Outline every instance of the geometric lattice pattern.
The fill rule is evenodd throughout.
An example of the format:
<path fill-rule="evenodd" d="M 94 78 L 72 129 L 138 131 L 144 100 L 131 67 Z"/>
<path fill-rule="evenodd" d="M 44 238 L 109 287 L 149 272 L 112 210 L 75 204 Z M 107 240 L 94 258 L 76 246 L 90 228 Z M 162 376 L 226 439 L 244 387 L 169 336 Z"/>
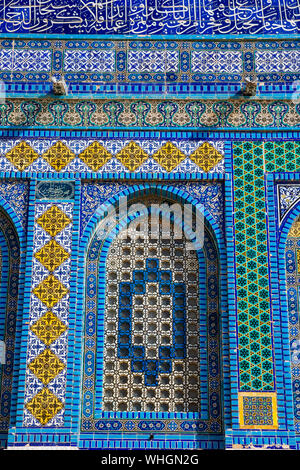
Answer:
<path fill-rule="evenodd" d="M 65 245 L 71 238 L 72 203 L 36 203 L 36 212 L 34 266 L 31 305 L 31 322 L 29 336 L 29 344 L 33 345 L 36 341 L 40 341 L 41 349 L 29 349 L 28 353 L 26 403 L 24 422 L 26 426 L 34 425 L 39 426 L 48 424 L 54 426 L 61 426 L 63 422 L 64 399 L 65 393 L 64 385 L 66 370 L 66 358 L 67 346 L 66 341 L 59 343 L 62 336 L 68 328 L 67 321 L 70 266 L 70 245 Z M 39 384 L 37 390 L 29 387 L 31 377 Z"/>
<path fill-rule="evenodd" d="M 197 274 L 199 266 L 196 252 L 186 250 L 186 240 L 175 240 L 173 228 L 170 234 L 170 239 L 162 240 L 161 225 L 158 237 L 154 239 L 146 235 L 137 239 L 123 239 L 120 235 L 111 245 L 107 260 L 107 278 L 111 281 L 107 284 L 105 309 L 106 315 L 104 360 L 103 399 L 104 411 L 165 411 L 176 412 L 200 411 L 199 354 L 199 313 L 197 308 L 199 287 Z M 114 361 L 114 369 L 109 365 Z"/>
<path fill-rule="evenodd" d="M 236 280 L 238 320 L 240 390 L 274 390 L 273 360 L 268 270 L 266 211 L 264 188 L 264 174 L 263 143 L 241 142 L 233 145 L 235 226 Z"/>
<path fill-rule="evenodd" d="M 264 142 L 264 149 L 265 171 L 268 172 L 292 172 L 299 171 L 300 165 L 300 141 L 293 141 L 279 142 Z"/>

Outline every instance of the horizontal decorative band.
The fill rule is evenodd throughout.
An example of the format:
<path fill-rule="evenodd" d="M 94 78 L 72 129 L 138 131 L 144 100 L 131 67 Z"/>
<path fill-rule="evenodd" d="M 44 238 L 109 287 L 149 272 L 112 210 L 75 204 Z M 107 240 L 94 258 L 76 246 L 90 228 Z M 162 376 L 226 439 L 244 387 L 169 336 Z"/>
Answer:
<path fill-rule="evenodd" d="M 55 100 L 47 98 L 39 100 L 8 99 L 0 105 L 0 127 L 15 127 L 58 128 L 63 129 L 68 128 L 109 129 L 124 128 L 145 128 L 157 130 L 158 128 L 173 129 L 183 128 L 200 130 L 211 129 L 230 129 L 245 128 L 249 129 L 282 128 L 297 129 L 300 125 L 300 105 L 297 101 L 281 100 L 276 101 L 235 99 L 226 101 L 218 100 L 169 100 L 109 100 L 88 100 L 82 101 L 70 99 Z"/>
<path fill-rule="evenodd" d="M 240 92 L 245 76 L 256 76 L 258 83 L 257 96 L 293 96 L 296 81 L 300 79 L 299 68 L 300 53 L 298 40 L 280 39 L 267 41 L 259 39 L 251 41 L 245 39 L 227 40 L 223 39 L 205 40 L 180 40 L 122 39 L 86 40 L 31 38 L 4 38 L 0 42 L 0 79 L 6 84 L 6 95 L 44 95 L 52 92 L 51 76 L 64 77 L 68 86 L 68 94 L 72 96 L 84 96 L 92 94 L 100 98 L 112 96 L 137 97 L 149 96 L 158 97 L 162 94 L 166 97 L 173 95 L 185 97 L 192 96 L 210 98 L 214 95 L 228 97 Z"/>

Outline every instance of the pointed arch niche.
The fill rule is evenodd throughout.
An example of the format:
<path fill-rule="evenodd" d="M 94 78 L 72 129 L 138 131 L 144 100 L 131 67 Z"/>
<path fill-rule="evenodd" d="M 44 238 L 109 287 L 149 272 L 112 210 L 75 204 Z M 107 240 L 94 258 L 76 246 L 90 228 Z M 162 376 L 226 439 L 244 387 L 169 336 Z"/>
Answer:
<path fill-rule="evenodd" d="M 2 209 L 0 209 L 0 338 L 1 342 L 5 344 L 5 361 L 0 366 L 0 435 L 1 447 L 5 447 L 8 433 L 9 427 L 13 420 L 13 380 L 15 349 L 16 321 L 18 301 L 19 267 L 20 269 L 20 249 L 19 240 L 15 229 L 10 219 Z"/>
<path fill-rule="evenodd" d="M 153 239 L 149 233 L 133 238 L 125 234 L 124 229 L 129 220 L 121 220 L 112 230 L 108 239 L 102 242 L 95 231 L 88 248 L 86 262 L 84 359 L 83 366 L 81 431 L 123 434 L 127 438 L 132 432 L 140 436 L 155 432 L 161 435 L 171 435 L 179 440 L 184 436 L 193 440 L 195 435 L 212 433 L 221 436 L 223 432 L 222 411 L 222 381 L 220 315 L 220 263 L 218 246 L 212 227 L 205 221 L 203 247 L 196 250 L 189 250 L 185 236 L 176 240 L 176 227 L 182 222 L 172 217 L 170 239 L 164 239 L 161 218 L 158 233 Z M 151 214 L 152 204 L 174 204 L 174 199 L 160 195 L 149 194 L 131 202 L 142 202 L 147 208 L 147 222 Z M 131 216 L 131 221 L 138 217 L 138 213 Z"/>

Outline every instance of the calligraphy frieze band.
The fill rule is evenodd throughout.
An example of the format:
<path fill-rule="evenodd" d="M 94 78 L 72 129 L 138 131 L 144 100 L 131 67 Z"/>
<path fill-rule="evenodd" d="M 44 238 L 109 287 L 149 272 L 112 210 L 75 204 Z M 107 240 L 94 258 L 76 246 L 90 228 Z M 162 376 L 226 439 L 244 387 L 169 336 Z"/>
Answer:
<path fill-rule="evenodd" d="M 251 3 L 234 0 L 225 0 L 221 3 L 204 0 L 200 2 L 189 0 L 166 1 L 162 0 L 97 0 L 93 2 L 83 1 L 70 3 L 66 1 L 33 1 L 25 3 L 21 0 L 14 1 L 4 0 L 0 9 L 0 32 L 33 33 L 124 34 L 236 34 L 297 33 L 299 28 L 300 6 L 285 0 L 267 0 Z"/>

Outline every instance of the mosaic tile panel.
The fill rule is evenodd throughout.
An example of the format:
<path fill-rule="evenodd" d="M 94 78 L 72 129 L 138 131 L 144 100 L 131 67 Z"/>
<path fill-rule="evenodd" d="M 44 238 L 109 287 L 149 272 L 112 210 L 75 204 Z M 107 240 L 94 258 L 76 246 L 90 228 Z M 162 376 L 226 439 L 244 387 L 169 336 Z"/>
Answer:
<path fill-rule="evenodd" d="M 26 230 L 27 223 L 28 197 L 29 185 L 27 181 L 17 180 L 19 181 L 9 180 L 0 180 L 0 195 L 3 199 L 13 210 L 17 216 L 22 227 Z"/>
<path fill-rule="evenodd" d="M 83 50 L 66 50 L 64 57 L 64 68 L 65 72 L 114 72 L 115 68 L 115 55 L 114 51 L 103 51 Z"/>
<path fill-rule="evenodd" d="M 131 172 L 168 173 L 176 172 L 180 173 L 193 172 L 215 172 L 220 173 L 224 172 L 224 147 L 223 142 L 207 142 L 182 140 L 177 142 L 148 140 L 129 141 L 120 139 L 100 141 L 85 140 L 59 141 L 41 139 L 40 141 L 15 141 L 14 143 L 2 141 L 2 156 L 0 156 L 0 170 L 42 171 L 58 172 L 62 171 L 77 172 L 104 172 L 127 173 Z"/>
<path fill-rule="evenodd" d="M 62 0 L 55 2 L 55 7 L 50 9 L 48 4 L 40 4 L 38 9 L 35 4 L 24 5 L 20 0 L 13 3 L 5 0 L 0 11 L 2 19 L 0 26 L 0 32 L 11 32 L 12 28 L 16 33 L 101 34 L 125 34 L 144 35 L 159 34 L 170 35 L 192 34 L 196 35 L 219 34 L 289 34 L 297 33 L 299 29 L 299 6 L 286 0 L 274 0 L 246 3 L 225 1 L 214 4 L 209 1 L 196 2 L 192 0 L 185 0 L 178 2 L 167 2 L 163 0 L 141 0 L 137 2 L 130 0 L 114 0 L 90 3 L 72 4 Z"/>
<path fill-rule="evenodd" d="M 299 72 L 300 56 L 300 50 L 295 50 L 293 51 L 259 51 L 255 52 L 255 58 L 256 70 L 258 73 L 287 72 Z"/>
<path fill-rule="evenodd" d="M 222 183 L 176 183 L 177 188 L 186 192 L 198 203 L 204 205 L 206 210 L 209 212 L 215 221 L 219 228 L 221 233 L 224 233 L 224 196 Z M 83 182 L 81 190 L 81 206 L 80 233 L 82 234 L 90 219 L 105 201 L 120 193 L 128 188 L 128 183 L 121 184 L 116 182 L 112 183 L 97 184 L 89 182 Z"/>
<path fill-rule="evenodd" d="M 27 368 L 25 396 L 24 426 L 62 426 L 64 421 L 64 411 L 67 353 L 67 337 L 70 281 L 70 265 L 73 203 L 48 203 L 36 202 L 35 207 L 34 246 L 31 302 L 30 307 L 30 328 L 28 337 Z"/>
<path fill-rule="evenodd" d="M 238 51 L 229 52 L 209 51 L 192 51 L 191 56 L 191 69 L 193 73 L 197 72 L 204 73 L 215 73 L 217 72 L 239 74 L 243 73 L 243 65 L 242 61 L 243 59 L 242 52 Z"/>
<path fill-rule="evenodd" d="M 287 141 L 283 142 L 265 142 L 264 147 L 265 171 L 268 172 L 294 172 L 299 170 L 300 166 L 300 143 L 297 141 Z"/>
<path fill-rule="evenodd" d="M 155 429 L 155 433 L 164 432 L 220 432 L 220 368 L 217 312 L 218 308 L 218 258 L 214 244 L 208 232 L 205 237 L 204 254 L 207 264 L 205 269 L 207 304 L 202 313 L 207 317 L 207 332 L 199 331 L 203 336 L 207 334 L 208 376 L 205 380 L 209 389 L 208 405 L 209 415 L 208 420 L 201 420 L 199 413 L 199 349 L 196 344 L 201 340 L 198 335 L 199 307 L 198 260 L 194 253 L 185 258 L 184 242 L 152 243 L 150 238 L 133 241 L 119 235 L 111 245 L 107 259 L 101 261 L 101 242 L 95 237 L 91 242 L 87 260 L 86 287 L 86 317 L 84 366 L 82 431 L 90 431 L 147 432 Z M 98 291 L 103 275 L 107 280 L 103 309 Z M 131 314 L 127 315 L 126 299 L 128 287 L 133 296 Z M 158 337 L 154 334 L 159 322 L 162 332 Z M 143 301 L 144 294 L 150 298 L 148 307 Z M 131 350 L 130 357 L 124 357 L 126 347 Z M 169 417 L 160 418 L 158 412 L 165 412 Z M 132 346 L 128 343 L 126 336 L 131 336 Z M 187 381 L 186 387 L 182 390 L 182 380 Z M 184 323 L 181 313 L 186 311 Z M 116 419 L 114 411 L 121 413 Z M 151 308 L 151 298 L 156 302 Z M 145 292 L 142 297 L 138 288 Z M 191 412 L 183 418 L 182 413 Z M 173 283 L 173 294 L 169 294 Z M 181 269 L 184 262 L 186 270 Z M 131 320 L 131 328 L 127 325 Z"/>
<path fill-rule="evenodd" d="M 239 382 L 240 390 L 251 390 L 264 391 L 273 390 L 275 386 L 273 368 L 272 334 L 269 289 L 266 212 L 264 185 L 264 143 L 243 142 L 233 144 L 234 198 L 236 280 L 237 300 L 239 359 Z"/>
<path fill-rule="evenodd" d="M 240 390 L 248 390 L 267 391 L 275 388 L 275 381 L 273 367 L 271 316 L 271 307 L 269 295 L 269 265 L 267 253 L 267 237 L 266 208 L 264 188 L 264 172 L 287 172 L 298 171 L 300 162 L 298 142 L 285 141 L 285 142 L 255 142 L 234 143 L 233 148 L 234 192 L 235 215 L 235 257 L 236 261 L 237 309 L 239 352 L 239 380 Z M 298 193 L 297 186 L 285 185 L 279 185 L 279 209 L 281 218 L 296 201 Z M 288 238 L 286 257 L 288 283 L 296 283 L 298 269 L 297 264 L 298 255 L 294 241 Z M 288 289 L 288 301 L 290 312 L 295 316 L 298 299 L 297 284 Z M 290 237 L 297 234 L 297 229 L 295 225 L 290 232 Z M 293 388 L 297 402 L 297 383 Z M 256 426 L 248 420 L 248 426 Z M 297 327 L 292 330 L 297 336 Z M 274 426 L 276 422 L 273 412 Z M 293 343 L 297 346 L 297 340 Z"/>
<path fill-rule="evenodd" d="M 282 220 L 285 214 L 296 204 L 300 197 L 300 186 L 294 184 L 288 185 L 284 184 L 286 185 L 278 185 L 279 212 L 280 221 L 281 220 Z"/>
<path fill-rule="evenodd" d="M 0 69 L 2 70 L 11 72 L 12 71 L 51 71 L 51 50 L 18 49 L 2 49 L 0 52 Z"/>
<path fill-rule="evenodd" d="M 160 72 L 164 73 L 169 72 L 177 72 L 179 67 L 179 51 L 155 51 L 135 50 L 133 51 L 129 51 L 128 56 L 128 72 Z"/>

